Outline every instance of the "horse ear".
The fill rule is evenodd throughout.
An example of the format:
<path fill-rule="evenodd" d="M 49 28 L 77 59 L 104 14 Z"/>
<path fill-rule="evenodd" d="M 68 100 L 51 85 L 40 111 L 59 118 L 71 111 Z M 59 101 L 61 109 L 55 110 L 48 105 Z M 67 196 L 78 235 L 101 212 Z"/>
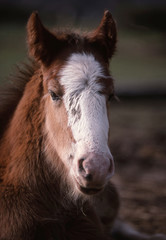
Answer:
<path fill-rule="evenodd" d="M 117 35 L 117 31 L 116 24 L 111 14 L 107 9 L 104 13 L 104 15 L 99 25 L 99 26 L 94 32 L 92 36 L 92 42 L 96 43 L 98 46 L 98 47 L 102 48 L 102 52 L 103 50 L 106 52 L 107 58 L 111 58 L 114 53 L 116 49 Z"/>
<path fill-rule="evenodd" d="M 28 45 L 29 49 L 29 54 L 34 57 L 36 61 L 41 62 L 45 65 L 49 65 L 53 57 L 60 48 L 61 42 L 60 44 L 60 40 L 57 39 L 55 35 L 54 35 L 45 28 L 41 22 L 37 12 L 33 12 L 30 17 L 27 24 Z"/>

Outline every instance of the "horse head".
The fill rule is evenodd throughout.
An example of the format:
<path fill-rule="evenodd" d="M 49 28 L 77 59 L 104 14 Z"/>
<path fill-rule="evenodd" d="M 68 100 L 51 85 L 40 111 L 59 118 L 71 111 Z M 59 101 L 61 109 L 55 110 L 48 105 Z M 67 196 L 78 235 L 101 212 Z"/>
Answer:
<path fill-rule="evenodd" d="M 30 54 L 40 66 L 44 89 L 44 96 L 43 96 L 45 116 L 45 131 L 47 142 L 45 149 L 48 158 L 54 168 L 57 169 L 57 156 L 63 163 L 65 171 L 68 172 L 68 176 L 72 185 L 76 191 L 85 195 L 92 195 L 101 191 L 105 186 L 114 173 L 114 161 L 108 145 L 109 139 L 109 108 L 108 103 L 110 99 L 114 94 L 113 80 L 109 72 L 109 61 L 115 51 L 116 43 L 116 25 L 110 13 L 106 11 L 97 29 L 89 33 L 82 34 L 67 32 L 51 32 L 45 28 L 41 22 L 37 13 L 35 11 L 31 16 L 27 24 L 29 52 Z"/>

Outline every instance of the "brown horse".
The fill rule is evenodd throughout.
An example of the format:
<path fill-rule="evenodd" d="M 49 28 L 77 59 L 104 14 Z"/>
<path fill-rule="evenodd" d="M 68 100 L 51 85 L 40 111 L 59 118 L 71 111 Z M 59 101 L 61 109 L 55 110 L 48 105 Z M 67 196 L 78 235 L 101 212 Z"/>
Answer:
<path fill-rule="evenodd" d="M 115 221 L 119 204 L 118 195 L 110 180 L 114 172 L 114 161 L 108 146 L 109 126 L 109 111 L 108 102 L 114 95 L 113 81 L 109 73 L 109 61 L 115 51 L 117 35 L 115 23 L 110 13 L 106 11 L 98 28 L 93 32 L 82 35 L 71 32 L 50 32 L 42 24 L 37 13 L 32 13 L 27 26 L 29 53 L 34 59 L 31 67 L 27 68 L 13 83 L 13 88 L 1 97 L 0 120 L 0 164 L 1 168 L 0 177 L 0 240 L 61 240 L 65 239 L 72 240 L 103 240 L 110 239 L 112 233 L 116 237 L 124 237 L 124 239 L 150 239 L 147 235 L 140 234 L 132 230 L 122 223 Z M 162 236 L 156 236 L 152 239 L 166 239 Z"/>

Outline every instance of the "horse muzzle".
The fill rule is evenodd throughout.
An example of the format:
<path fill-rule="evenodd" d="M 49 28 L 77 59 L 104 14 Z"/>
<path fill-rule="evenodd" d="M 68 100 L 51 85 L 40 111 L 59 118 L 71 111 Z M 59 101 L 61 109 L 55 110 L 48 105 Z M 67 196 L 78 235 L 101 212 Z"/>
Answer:
<path fill-rule="evenodd" d="M 82 193 L 90 195 L 95 194 L 101 191 L 102 191 L 109 179 L 113 176 L 114 172 L 114 163 L 112 155 L 109 155 L 109 157 L 106 157 L 102 155 L 93 153 L 89 153 L 89 154 L 77 160 L 77 166 L 74 172 L 74 175 L 76 182 L 77 187 Z"/>

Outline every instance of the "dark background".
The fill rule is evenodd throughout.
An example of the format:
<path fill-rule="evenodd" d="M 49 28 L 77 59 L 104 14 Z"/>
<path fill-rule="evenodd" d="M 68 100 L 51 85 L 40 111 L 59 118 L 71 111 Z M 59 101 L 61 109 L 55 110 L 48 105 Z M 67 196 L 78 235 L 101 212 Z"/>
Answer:
<path fill-rule="evenodd" d="M 17 63 L 25 59 L 26 55 L 26 43 L 25 45 L 26 33 L 25 28 L 27 20 L 33 10 L 38 10 L 41 17 L 46 26 L 61 27 L 59 26 L 72 27 L 86 30 L 95 28 L 99 23 L 105 9 L 109 9 L 112 13 L 117 22 L 119 36 L 118 47 L 118 51 L 111 64 L 112 73 L 116 81 L 115 85 L 118 92 L 155 92 L 165 92 L 166 84 L 166 73 L 165 69 L 166 65 L 166 1 L 164 0 L 128 0 L 124 1 L 120 0 L 105 0 L 101 1 L 87 0 L 82 1 L 72 0 L 68 1 L 64 0 L 59 1 L 55 0 L 6 0 L 0 0 L 0 69 L 1 77 L 4 78 L 11 70 L 13 63 Z"/>
<path fill-rule="evenodd" d="M 162 232 L 166 234 L 166 188 L 165 184 L 166 180 L 166 0 L 128 0 L 124 1 L 120 0 L 106 0 L 98 1 L 86 0 L 82 1 L 74 0 L 63 0 L 59 1 L 55 0 L 21 0 L 23 1 L 0 0 L 0 83 L 2 86 L 6 78 L 14 69 L 14 64 L 18 64 L 21 61 L 26 61 L 27 50 L 26 43 L 26 23 L 28 18 L 33 10 L 38 10 L 42 20 L 46 26 L 77 28 L 84 30 L 90 30 L 98 26 L 104 11 L 109 8 L 117 22 L 118 30 L 118 43 L 117 52 L 110 65 L 111 72 L 115 80 L 115 84 L 116 92 L 121 101 L 118 103 L 111 102 L 111 140 L 110 145 L 115 159 L 116 167 L 116 173 L 113 179 L 119 190 L 122 199 L 122 203 L 120 213 L 121 217 L 129 222 L 139 229 L 146 232 L 153 233 Z"/>

